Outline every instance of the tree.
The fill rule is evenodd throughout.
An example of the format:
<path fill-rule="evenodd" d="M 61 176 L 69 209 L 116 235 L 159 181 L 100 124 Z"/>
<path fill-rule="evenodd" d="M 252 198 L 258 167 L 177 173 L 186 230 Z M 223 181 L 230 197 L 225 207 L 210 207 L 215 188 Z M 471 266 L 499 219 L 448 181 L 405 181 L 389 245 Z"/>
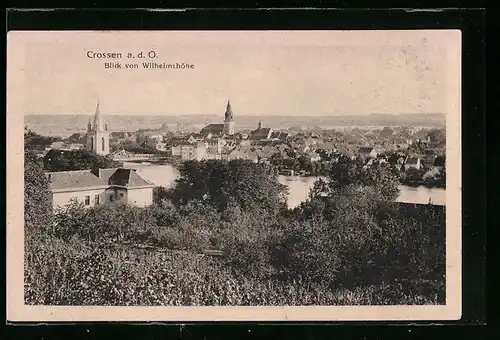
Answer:
<path fill-rule="evenodd" d="M 25 232 L 28 236 L 35 235 L 46 230 L 51 227 L 52 215 L 52 195 L 49 188 L 48 180 L 44 174 L 42 164 L 39 158 L 32 151 L 25 151 L 24 158 L 24 214 Z"/>
<path fill-rule="evenodd" d="M 122 167 L 124 163 L 115 161 L 109 156 L 98 155 L 94 152 L 89 150 L 77 150 L 71 151 L 51 150 L 43 157 L 44 167 L 46 170 L 55 172 L 60 171 L 89 170 L 93 170 L 94 174 L 97 169 Z"/>
<path fill-rule="evenodd" d="M 446 141 L 446 133 L 445 129 L 439 129 L 435 128 L 437 129 L 431 129 L 427 134 L 427 138 L 429 138 L 431 142 L 435 143 L 438 145 L 445 145 Z"/>
<path fill-rule="evenodd" d="M 392 172 L 389 166 L 382 164 L 374 164 L 366 169 L 363 164 L 357 161 L 352 161 L 345 157 L 343 157 L 336 163 L 332 164 L 329 176 L 329 185 L 331 192 L 340 190 L 343 188 L 353 185 L 356 187 L 370 187 L 375 188 L 376 192 L 380 193 L 385 200 L 391 201 L 397 198 L 399 191 L 398 187 L 399 183 L 397 176 Z"/>
<path fill-rule="evenodd" d="M 439 187 L 446 187 L 446 170 L 443 168 L 441 168 L 438 172 L 436 176 L 436 185 Z"/>
<path fill-rule="evenodd" d="M 260 210 L 275 213 L 284 206 L 286 198 L 285 187 L 279 183 L 276 175 L 270 174 L 265 166 L 246 160 L 233 160 L 228 162 L 217 160 L 204 160 L 200 162 L 194 161 L 184 162 L 180 169 L 180 176 L 176 181 L 173 194 L 173 200 L 175 204 L 180 205 L 185 204 L 190 201 L 206 202 L 217 208 L 219 212 L 224 211 L 230 204 L 235 204 L 245 211 L 251 211 Z"/>
<path fill-rule="evenodd" d="M 399 179 L 397 174 L 388 165 L 376 163 L 362 172 L 363 178 L 361 184 L 364 186 L 370 186 L 376 189 L 376 191 L 380 193 L 385 200 L 390 201 L 394 201 L 398 197 L 399 191 Z"/>
<path fill-rule="evenodd" d="M 300 169 L 309 172 L 313 171 L 312 170 L 312 163 L 310 157 L 308 157 L 304 155 L 303 155 L 298 158 L 298 160 Z"/>
<path fill-rule="evenodd" d="M 25 150 L 43 150 L 47 147 L 49 147 L 52 143 L 57 141 L 61 141 L 60 137 L 43 136 L 33 132 L 26 127 L 25 126 L 24 133 L 24 142 Z"/>

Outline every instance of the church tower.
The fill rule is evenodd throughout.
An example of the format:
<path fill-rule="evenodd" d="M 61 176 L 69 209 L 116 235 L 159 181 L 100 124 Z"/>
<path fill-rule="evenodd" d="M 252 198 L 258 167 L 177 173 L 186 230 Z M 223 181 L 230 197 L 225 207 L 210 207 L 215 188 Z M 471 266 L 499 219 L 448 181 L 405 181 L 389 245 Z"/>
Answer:
<path fill-rule="evenodd" d="M 231 107 L 230 101 L 228 101 L 226 110 L 225 114 L 224 125 L 224 133 L 228 134 L 229 135 L 233 135 L 234 133 L 234 128 L 233 113 Z"/>
<path fill-rule="evenodd" d="M 105 155 L 109 154 L 109 133 L 107 128 L 107 124 L 104 123 L 102 117 L 100 113 L 99 105 L 99 101 L 97 101 L 96 112 L 95 110 L 94 121 L 92 125 L 90 119 L 88 124 L 87 141 L 87 146 L 89 150 L 91 150 L 100 155 Z"/>

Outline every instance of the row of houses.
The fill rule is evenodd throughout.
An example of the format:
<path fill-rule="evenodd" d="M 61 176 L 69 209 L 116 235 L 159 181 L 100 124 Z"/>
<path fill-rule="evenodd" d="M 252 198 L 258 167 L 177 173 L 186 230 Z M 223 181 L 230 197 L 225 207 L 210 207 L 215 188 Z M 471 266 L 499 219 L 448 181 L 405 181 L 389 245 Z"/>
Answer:
<path fill-rule="evenodd" d="M 177 157 L 184 161 L 189 160 L 216 159 L 230 160 L 237 159 L 244 159 L 251 160 L 255 162 L 268 162 L 273 155 L 278 154 L 283 158 L 291 158 L 293 154 L 298 156 L 303 155 L 308 156 L 313 161 L 320 161 L 320 156 L 312 148 L 303 148 L 295 149 L 284 143 L 265 144 L 261 143 L 243 143 L 229 139 L 214 138 L 212 139 L 194 140 L 190 139 L 186 140 L 179 140 L 170 147 L 172 157 Z"/>
<path fill-rule="evenodd" d="M 410 169 L 414 169 L 419 170 L 424 167 L 424 163 L 420 157 L 416 155 L 409 155 L 404 153 L 398 152 L 393 153 L 389 156 L 387 155 L 381 156 L 377 149 L 373 147 L 363 147 L 359 149 L 359 159 L 365 162 L 365 166 L 370 166 L 376 163 L 387 163 L 395 167 L 400 170 L 403 169 L 407 171 Z M 428 167 L 431 168 L 444 169 L 445 165 L 445 156 L 436 156 Z"/>

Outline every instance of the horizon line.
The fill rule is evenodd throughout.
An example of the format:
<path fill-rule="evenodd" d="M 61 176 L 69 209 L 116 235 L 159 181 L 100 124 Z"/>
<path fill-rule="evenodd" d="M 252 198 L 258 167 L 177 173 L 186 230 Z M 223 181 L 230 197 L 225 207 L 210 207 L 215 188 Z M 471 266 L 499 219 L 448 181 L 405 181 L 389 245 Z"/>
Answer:
<path fill-rule="evenodd" d="M 361 116 L 366 117 L 374 115 L 383 116 L 397 116 L 420 115 L 442 115 L 446 116 L 448 114 L 441 112 L 435 112 L 413 113 L 375 113 L 361 114 L 327 115 L 313 115 L 309 114 L 297 115 L 279 115 L 267 114 L 263 115 L 249 114 L 238 114 L 237 117 L 328 117 L 326 118 L 335 117 L 345 117 L 354 116 L 358 117 Z M 103 114 L 103 116 L 125 116 L 144 117 L 148 116 L 165 117 L 172 117 L 195 116 L 219 116 L 219 113 L 209 113 L 179 114 L 156 114 L 152 113 L 144 114 L 126 114 L 110 113 L 108 114 Z M 64 114 L 44 113 L 24 113 L 24 116 L 94 116 L 95 113 Z"/>

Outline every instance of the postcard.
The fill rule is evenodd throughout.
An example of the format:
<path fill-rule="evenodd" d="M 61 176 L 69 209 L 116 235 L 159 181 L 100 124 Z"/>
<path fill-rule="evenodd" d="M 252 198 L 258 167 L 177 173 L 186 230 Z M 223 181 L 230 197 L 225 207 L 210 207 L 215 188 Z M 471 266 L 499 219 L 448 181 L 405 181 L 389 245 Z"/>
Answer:
<path fill-rule="evenodd" d="M 9 321 L 51 322 L 98 321 L 361 321 L 458 320 L 461 316 L 461 38 L 460 30 L 359 31 L 9 31 L 7 41 L 7 317 Z"/>

